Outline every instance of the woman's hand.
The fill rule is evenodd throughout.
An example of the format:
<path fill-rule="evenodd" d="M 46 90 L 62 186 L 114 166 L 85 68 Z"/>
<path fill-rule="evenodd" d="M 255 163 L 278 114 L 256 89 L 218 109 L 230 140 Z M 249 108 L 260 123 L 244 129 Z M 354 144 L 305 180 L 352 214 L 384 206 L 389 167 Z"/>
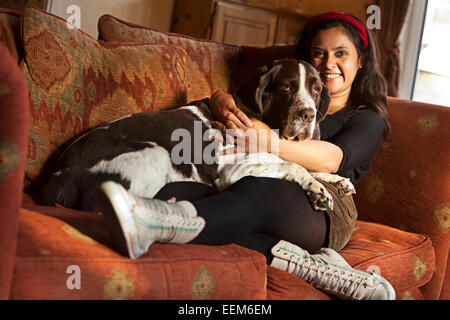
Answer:
<path fill-rule="evenodd" d="M 225 150 L 220 154 L 246 153 L 250 153 L 265 152 L 274 153 L 278 154 L 278 147 L 280 138 L 279 135 L 263 122 L 259 120 L 255 119 L 250 119 L 253 124 L 252 128 L 245 127 L 244 129 L 237 129 L 240 134 L 236 134 L 237 137 L 234 140 L 236 147 Z"/>
<path fill-rule="evenodd" d="M 235 102 L 233 96 L 221 90 L 218 90 L 211 96 L 210 101 L 210 106 L 213 116 L 216 121 L 212 122 L 213 126 L 220 130 L 223 135 L 227 137 L 227 141 L 232 142 L 231 137 L 226 135 L 226 129 L 231 129 L 236 130 L 240 129 L 245 130 L 252 126 L 252 121 L 237 107 Z"/>

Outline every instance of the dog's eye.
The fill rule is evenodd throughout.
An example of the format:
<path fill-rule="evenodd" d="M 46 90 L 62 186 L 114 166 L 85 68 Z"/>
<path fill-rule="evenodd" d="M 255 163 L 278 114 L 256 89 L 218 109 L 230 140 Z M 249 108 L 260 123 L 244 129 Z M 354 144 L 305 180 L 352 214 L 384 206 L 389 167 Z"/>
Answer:
<path fill-rule="evenodd" d="M 313 89 L 316 94 L 318 94 L 320 92 L 321 88 L 320 86 L 314 86 L 314 88 Z"/>

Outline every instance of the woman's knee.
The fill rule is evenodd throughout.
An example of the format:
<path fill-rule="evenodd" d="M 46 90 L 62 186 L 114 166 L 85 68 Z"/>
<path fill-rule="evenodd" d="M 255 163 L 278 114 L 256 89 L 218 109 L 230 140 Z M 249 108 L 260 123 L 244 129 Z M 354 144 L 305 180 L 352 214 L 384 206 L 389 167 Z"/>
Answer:
<path fill-rule="evenodd" d="M 257 186 L 261 184 L 264 178 L 260 177 L 252 176 L 245 176 L 233 184 L 235 186 L 249 187 L 253 187 Z"/>
<path fill-rule="evenodd" d="M 269 178 L 252 176 L 247 176 L 240 179 L 227 189 L 227 191 L 238 193 L 242 195 L 258 195 L 258 197 L 264 197 L 268 192 L 270 193 L 274 191 L 273 181 L 267 180 L 269 179 L 274 180 L 278 180 Z"/>
<path fill-rule="evenodd" d="M 229 188 L 229 191 L 237 193 L 243 196 L 254 198 L 259 203 L 276 204 L 276 206 L 285 207 L 285 205 L 291 206 L 295 206 L 295 204 L 304 202 L 306 198 L 306 194 L 297 183 L 277 178 L 273 178 L 250 176 L 246 176 L 238 181 Z"/>
<path fill-rule="evenodd" d="M 294 198 L 299 196 L 299 194 L 305 194 L 299 184 L 284 179 L 264 177 L 246 176 L 235 183 L 238 187 L 243 188 L 248 188 L 252 190 L 257 190 L 262 193 L 266 192 L 270 192 L 272 194 L 278 194 L 286 196 L 291 194 Z"/>

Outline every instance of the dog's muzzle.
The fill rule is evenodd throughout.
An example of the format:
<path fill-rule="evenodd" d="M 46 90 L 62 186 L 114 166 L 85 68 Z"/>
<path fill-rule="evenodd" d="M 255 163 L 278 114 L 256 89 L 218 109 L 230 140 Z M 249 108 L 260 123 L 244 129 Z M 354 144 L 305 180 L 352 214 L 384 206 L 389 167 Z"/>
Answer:
<path fill-rule="evenodd" d="M 282 137 L 289 140 L 300 140 L 311 139 L 313 135 L 315 127 L 316 119 L 316 110 L 309 108 L 303 108 L 291 113 L 289 118 L 284 124 L 283 129 L 281 133 Z"/>

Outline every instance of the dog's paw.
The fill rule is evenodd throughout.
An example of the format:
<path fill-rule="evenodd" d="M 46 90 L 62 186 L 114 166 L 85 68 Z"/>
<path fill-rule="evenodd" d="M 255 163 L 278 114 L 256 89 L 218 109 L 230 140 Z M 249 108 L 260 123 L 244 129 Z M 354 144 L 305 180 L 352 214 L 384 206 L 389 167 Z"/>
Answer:
<path fill-rule="evenodd" d="M 310 189 L 306 192 L 309 197 L 312 203 L 315 210 L 326 210 L 330 209 L 333 210 L 334 206 L 333 199 L 331 195 L 325 188 L 322 184 L 316 181 L 315 181 L 310 185 Z"/>
<path fill-rule="evenodd" d="M 226 179 L 222 178 L 218 178 L 214 180 L 214 185 L 217 189 L 217 190 L 221 191 L 228 187 L 231 184 Z"/>
<path fill-rule="evenodd" d="M 342 178 L 342 179 L 338 181 L 335 183 L 333 183 L 338 190 L 340 196 L 348 196 L 354 194 L 356 194 L 356 191 L 354 186 L 348 178 Z"/>

